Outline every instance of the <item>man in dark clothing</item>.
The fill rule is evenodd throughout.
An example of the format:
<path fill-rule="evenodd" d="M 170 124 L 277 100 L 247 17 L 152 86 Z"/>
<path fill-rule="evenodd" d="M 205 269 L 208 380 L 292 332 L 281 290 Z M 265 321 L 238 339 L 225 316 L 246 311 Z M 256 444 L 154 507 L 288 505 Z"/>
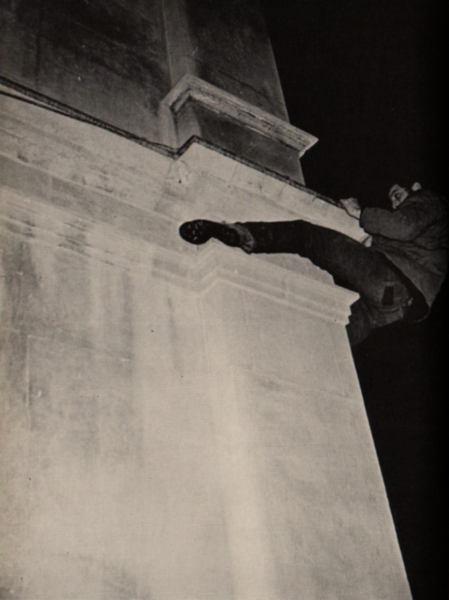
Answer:
<path fill-rule="evenodd" d="M 278 222 L 255 222 L 226 224 L 203 220 L 188 221 L 181 226 L 179 231 L 182 238 L 193 244 L 202 244 L 215 237 L 227 245 L 241 248 L 248 253 L 295 253 L 308 258 L 317 266 L 328 271 L 339 285 L 360 293 L 360 299 L 353 304 L 347 329 L 351 346 L 357 345 L 374 329 L 403 319 L 420 320 L 426 316 L 443 282 L 447 267 L 448 210 L 445 200 L 433 192 L 421 189 L 421 185 L 416 183 L 409 189 L 396 184 L 388 191 L 393 210 L 374 208 L 361 209 L 356 199 L 352 198 L 340 201 L 341 205 L 351 217 L 359 219 L 360 224 L 369 236 L 370 246 L 358 242 L 339 232 L 301 220 Z"/>

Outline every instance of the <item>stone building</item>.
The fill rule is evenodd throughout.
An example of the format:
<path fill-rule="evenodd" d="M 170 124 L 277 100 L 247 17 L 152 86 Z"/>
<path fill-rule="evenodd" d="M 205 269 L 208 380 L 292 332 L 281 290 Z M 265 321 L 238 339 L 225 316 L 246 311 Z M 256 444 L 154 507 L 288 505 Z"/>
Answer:
<path fill-rule="evenodd" d="M 250 256 L 213 242 L 197 248 L 184 243 L 176 233 L 180 222 L 200 216 L 220 220 L 289 219 L 302 217 L 360 238 L 364 232 L 330 200 L 305 187 L 299 159 L 317 140 L 290 124 L 261 10 L 256 0 L 64 0 L 2 0 L 1 139 L 1 439 L 1 599 L 36 600 L 296 600 L 407 600 L 410 593 L 344 327 L 356 295 L 336 286 L 329 275 L 297 256 Z"/>

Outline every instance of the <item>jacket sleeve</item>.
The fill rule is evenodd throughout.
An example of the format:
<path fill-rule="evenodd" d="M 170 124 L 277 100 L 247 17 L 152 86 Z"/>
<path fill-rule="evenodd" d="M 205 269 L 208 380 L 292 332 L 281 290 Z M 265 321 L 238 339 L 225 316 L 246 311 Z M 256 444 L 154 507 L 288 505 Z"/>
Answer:
<path fill-rule="evenodd" d="M 392 211 L 376 208 L 367 208 L 362 211 L 360 223 L 364 230 L 371 235 L 379 235 L 391 239 L 403 241 L 412 241 L 425 229 L 439 218 L 444 211 L 444 207 L 439 197 L 433 194 L 420 195 L 413 196 L 404 201 L 397 209 Z"/>

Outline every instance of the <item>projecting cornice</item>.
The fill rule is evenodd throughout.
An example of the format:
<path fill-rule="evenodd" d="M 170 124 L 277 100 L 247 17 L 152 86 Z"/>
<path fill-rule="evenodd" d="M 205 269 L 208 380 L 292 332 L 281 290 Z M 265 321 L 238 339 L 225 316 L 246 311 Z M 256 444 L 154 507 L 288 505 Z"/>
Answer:
<path fill-rule="evenodd" d="M 273 137 L 297 149 L 299 158 L 317 142 L 318 138 L 263 110 L 193 75 L 185 75 L 162 101 L 162 112 L 168 110 L 174 115 L 178 115 L 189 101 L 194 100 L 215 111 L 226 115 L 240 122 L 265 135 Z"/>
<path fill-rule="evenodd" d="M 184 76 L 161 102 L 160 109 L 160 129 L 163 140 L 170 146 L 179 147 L 194 135 L 221 146 L 225 149 L 241 154 L 242 158 L 250 159 L 281 174 L 289 176 L 302 183 L 302 177 L 299 164 L 299 158 L 318 141 L 316 137 L 301 130 L 260 108 L 193 75 Z"/>

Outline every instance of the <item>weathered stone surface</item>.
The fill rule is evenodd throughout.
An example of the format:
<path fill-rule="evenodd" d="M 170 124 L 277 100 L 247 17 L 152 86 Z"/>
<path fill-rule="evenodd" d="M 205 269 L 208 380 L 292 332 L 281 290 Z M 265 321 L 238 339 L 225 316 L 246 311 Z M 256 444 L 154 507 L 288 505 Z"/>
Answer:
<path fill-rule="evenodd" d="M 215 150 L 195 143 L 176 161 L 103 131 L 53 114 L 37 119 L 40 109 L 30 106 L 28 123 L 21 104 L 8 100 L 3 103 L 2 123 L 8 138 L 0 153 L 8 171 L 1 171 L 1 343 L 2 488 L 0 493 L 3 596 L 26 600 L 83 600 L 90 598 L 151 600 L 198 598 L 225 600 L 288 599 L 303 595 L 311 600 L 349 599 L 411 600 L 344 327 L 354 294 L 336 287 L 329 275 L 297 256 L 251 256 L 213 241 L 200 248 L 183 243 L 176 230 L 182 221 L 200 216 L 227 220 L 305 218 L 343 230 L 356 239 L 362 234 L 355 221 L 308 190 L 237 162 Z"/>
<path fill-rule="evenodd" d="M 2 74 L 31 88 L 129 131 L 156 140 L 158 136 L 157 114 L 159 101 L 170 89 L 161 7 L 159 1 L 147 3 L 102 2 L 87 3 L 80 0 L 67 0 L 61 4 L 47 0 L 22 0 L 1 7 L 2 37 Z"/>
<path fill-rule="evenodd" d="M 231 0 L 226 2 L 209 0 L 165 0 L 164 9 L 168 37 L 168 51 L 171 57 L 172 84 L 174 85 L 186 74 L 192 74 L 262 109 L 283 119 L 288 120 L 287 113 L 272 51 L 262 12 L 258 0 Z"/>

